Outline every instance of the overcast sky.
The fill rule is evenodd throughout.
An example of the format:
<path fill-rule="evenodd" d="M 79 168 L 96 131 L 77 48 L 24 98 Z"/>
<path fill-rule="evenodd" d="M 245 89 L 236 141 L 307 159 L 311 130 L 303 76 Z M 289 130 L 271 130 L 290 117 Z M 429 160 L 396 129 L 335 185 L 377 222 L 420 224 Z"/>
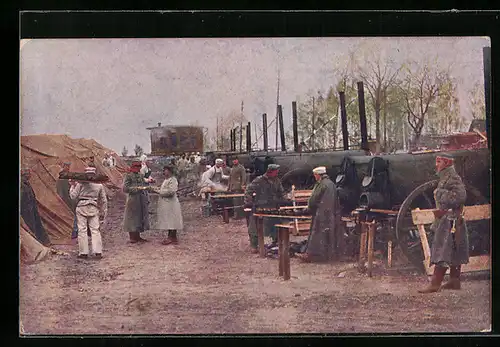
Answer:
<path fill-rule="evenodd" d="M 21 135 L 38 134 L 66 134 L 72 137 L 92 138 L 119 153 L 125 145 L 131 153 L 136 143 L 150 152 L 149 131 L 145 128 L 158 124 L 189 125 L 196 121 L 201 125 L 214 128 L 217 118 L 239 109 L 244 100 L 244 113 L 251 122 L 261 122 L 261 113 L 275 116 L 277 72 L 279 67 L 281 76 L 280 89 L 280 102 L 283 106 L 285 127 L 291 125 L 291 103 L 299 97 L 303 97 L 310 91 L 320 89 L 325 91 L 337 81 L 335 69 L 346 64 L 348 52 L 362 42 L 366 45 L 375 45 L 383 54 L 401 62 L 411 59 L 422 60 L 427 57 L 438 56 L 442 66 L 452 66 L 452 75 L 458 80 L 459 96 L 462 115 L 470 120 L 468 92 L 477 83 L 483 83 L 482 47 L 491 45 L 489 39 L 483 37 L 441 38 L 313 38 L 145 39 L 50 39 L 30 40 L 21 47 Z M 274 145 L 274 136 L 269 136 L 270 147 Z"/>

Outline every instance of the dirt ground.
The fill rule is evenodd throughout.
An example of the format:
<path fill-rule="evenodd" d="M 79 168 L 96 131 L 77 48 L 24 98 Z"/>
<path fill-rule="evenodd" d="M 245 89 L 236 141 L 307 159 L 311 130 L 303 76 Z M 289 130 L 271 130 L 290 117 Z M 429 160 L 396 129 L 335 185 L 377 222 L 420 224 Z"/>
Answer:
<path fill-rule="evenodd" d="M 104 257 L 101 261 L 76 259 L 77 246 L 61 248 L 71 254 L 67 256 L 54 256 L 40 263 L 22 266 L 20 276 L 20 314 L 26 334 L 205 334 L 272 333 L 477 332 L 490 327 L 490 282 L 487 276 L 465 276 L 462 291 L 444 291 L 427 295 L 417 294 L 416 289 L 425 285 L 428 280 L 423 276 L 407 271 L 388 270 L 382 261 L 378 261 L 373 278 L 358 273 L 352 261 L 333 264 L 300 264 L 296 258 L 291 259 L 291 281 L 283 281 L 278 275 L 278 260 L 269 258 L 261 258 L 248 252 L 248 237 L 245 221 L 232 221 L 226 226 L 218 216 L 203 218 L 201 214 L 201 201 L 187 200 L 182 202 L 186 229 L 180 233 L 180 244 L 176 246 L 161 246 L 162 233 L 150 231 L 142 235 L 151 241 L 143 244 L 127 244 L 128 235 L 121 231 L 124 202 L 123 196 L 117 196 L 110 203 L 109 217 L 103 228 Z"/>

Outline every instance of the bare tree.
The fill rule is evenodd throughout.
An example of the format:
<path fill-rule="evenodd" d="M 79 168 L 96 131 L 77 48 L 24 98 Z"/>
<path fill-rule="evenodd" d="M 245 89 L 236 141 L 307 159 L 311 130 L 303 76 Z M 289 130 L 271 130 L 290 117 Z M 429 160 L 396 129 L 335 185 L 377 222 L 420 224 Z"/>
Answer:
<path fill-rule="evenodd" d="M 447 72 L 436 68 L 436 64 L 431 65 L 428 61 L 420 65 L 413 63 L 404 67 L 405 75 L 400 85 L 400 89 L 407 116 L 408 123 L 413 131 L 413 137 L 410 144 L 412 149 L 416 148 L 420 139 L 425 122 L 427 116 L 430 108 L 436 101 L 440 95 L 440 91 L 447 76 Z"/>
<path fill-rule="evenodd" d="M 397 67 L 392 59 L 385 59 L 382 61 L 381 55 L 375 52 L 381 52 L 376 49 L 372 49 L 371 58 L 365 59 L 363 66 L 358 66 L 357 73 L 358 78 L 363 81 L 369 94 L 372 106 L 374 110 L 375 118 L 375 137 L 377 142 L 381 143 L 380 125 L 381 111 L 386 105 L 384 102 L 388 88 L 392 86 L 397 82 L 397 78 L 402 68 L 402 66 Z"/>
<path fill-rule="evenodd" d="M 485 94 L 484 87 L 479 83 L 475 83 L 473 88 L 469 92 L 470 107 L 473 119 L 484 119 L 486 114 L 485 105 Z"/>

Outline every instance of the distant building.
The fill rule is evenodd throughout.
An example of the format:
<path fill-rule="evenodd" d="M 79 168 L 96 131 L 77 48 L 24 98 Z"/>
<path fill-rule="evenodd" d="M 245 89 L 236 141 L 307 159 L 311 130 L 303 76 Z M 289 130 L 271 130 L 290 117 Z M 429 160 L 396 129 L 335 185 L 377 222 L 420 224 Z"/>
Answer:
<path fill-rule="evenodd" d="M 203 152 L 203 127 L 187 126 L 161 126 L 161 122 L 157 124 L 159 126 L 146 128 L 150 130 L 151 146 L 151 154 L 154 156 L 162 156 L 176 154 L 199 152 Z"/>

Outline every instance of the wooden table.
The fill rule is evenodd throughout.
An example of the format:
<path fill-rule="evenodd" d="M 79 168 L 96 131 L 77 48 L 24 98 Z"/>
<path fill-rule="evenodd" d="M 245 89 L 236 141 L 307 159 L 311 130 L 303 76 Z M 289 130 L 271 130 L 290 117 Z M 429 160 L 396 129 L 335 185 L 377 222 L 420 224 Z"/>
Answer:
<path fill-rule="evenodd" d="M 276 226 L 278 229 L 278 243 L 279 265 L 279 276 L 283 276 L 283 280 L 289 280 L 291 275 L 290 262 L 290 255 L 289 251 L 290 247 L 289 236 L 290 232 L 294 230 L 296 235 L 308 235 L 310 228 L 310 223 L 300 223 L 297 231 L 294 223 L 289 223 L 287 224 L 277 224 Z"/>
<path fill-rule="evenodd" d="M 222 194 L 215 194 L 210 196 L 211 200 L 220 199 L 231 199 L 245 196 L 245 194 L 241 193 L 224 193 Z M 223 222 L 225 223 L 229 223 L 229 209 L 231 208 L 223 208 L 222 213 L 223 211 Z"/>
<path fill-rule="evenodd" d="M 265 252 L 264 241 L 263 218 L 266 217 L 270 218 L 295 219 L 304 219 L 306 220 L 311 219 L 311 216 L 293 216 L 281 215 L 277 215 L 262 213 L 254 213 L 253 216 L 255 221 L 257 232 L 258 244 L 259 254 L 262 258 L 266 256 Z"/>

